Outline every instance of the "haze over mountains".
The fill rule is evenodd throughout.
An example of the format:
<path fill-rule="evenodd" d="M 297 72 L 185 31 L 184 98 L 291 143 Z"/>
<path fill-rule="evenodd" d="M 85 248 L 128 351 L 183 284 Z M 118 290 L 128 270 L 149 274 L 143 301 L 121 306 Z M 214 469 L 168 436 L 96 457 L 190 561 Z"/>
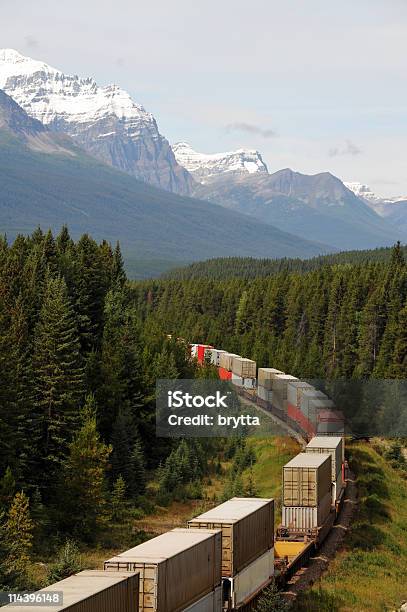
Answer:
<path fill-rule="evenodd" d="M 28 115 L 5 92 L 0 92 L 0 229 L 13 239 L 18 233 L 29 233 L 39 226 L 45 230 L 49 227 L 57 233 L 63 224 L 67 224 L 74 238 L 87 231 L 98 240 L 120 241 L 127 262 L 142 261 L 151 273 L 157 273 L 172 266 L 210 257 L 234 255 L 251 255 L 255 257 L 296 255 L 306 257 L 329 251 L 329 247 L 298 239 L 271 226 L 218 206 L 158 189 L 100 162 L 86 153 L 64 134 L 56 134 Z M 139 262 L 136 272 L 143 274 L 143 267 Z"/>
<path fill-rule="evenodd" d="M 357 183 L 345 184 L 328 172 L 308 176 L 287 168 L 271 174 L 257 149 L 245 149 L 213 154 L 199 153 L 184 141 L 172 146 L 159 131 L 155 118 L 117 85 L 100 86 L 90 77 L 67 75 L 43 62 L 26 57 L 11 49 L 0 50 L 0 88 L 7 93 L 0 96 L 0 148 L 2 187 L 0 198 L 0 223 L 12 238 L 18 231 L 30 231 L 39 224 L 56 229 L 67 222 L 75 235 L 86 230 L 101 239 L 120 240 L 128 257 L 157 261 L 166 259 L 164 266 L 219 256 L 238 255 L 269 257 L 306 257 L 335 250 L 368 248 L 391 245 L 397 240 L 407 241 L 407 200 L 382 200 Z"/>

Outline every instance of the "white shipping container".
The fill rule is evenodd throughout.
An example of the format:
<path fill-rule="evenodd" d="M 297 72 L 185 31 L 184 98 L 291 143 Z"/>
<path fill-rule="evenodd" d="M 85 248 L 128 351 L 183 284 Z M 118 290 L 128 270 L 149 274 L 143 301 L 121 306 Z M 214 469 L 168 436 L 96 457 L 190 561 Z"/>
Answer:
<path fill-rule="evenodd" d="M 234 384 L 237 386 L 242 387 L 248 389 L 252 389 L 256 388 L 256 379 L 250 378 L 243 378 L 232 372 L 232 379 L 231 377 L 232 384 Z"/>
<path fill-rule="evenodd" d="M 338 472 L 336 480 L 332 485 L 332 501 L 333 505 L 336 501 L 338 501 L 340 497 L 341 491 L 343 489 L 344 485 L 342 474 L 342 469 Z"/>
<path fill-rule="evenodd" d="M 328 492 L 318 506 L 282 506 L 282 526 L 294 530 L 313 529 L 322 526 L 330 513 L 332 501 L 332 494 Z"/>
<path fill-rule="evenodd" d="M 263 587 L 268 583 L 274 574 L 274 549 L 270 549 L 254 561 L 247 567 L 231 579 L 231 587 L 232 607 L 236 608 L 244 602 L 248 601 Z"/>
<path fill-rule="evenodd" d="M 222 586 L 220 586 L 210 593 L 209 593 L 204 597 L 184 610 L 183 612 L 222 612 L 223 606 L 223 591 Z"/>
<path fill-rule="evenodd" d="M 260 385 L 258 385 L 257 390 L 257 394 L 259 398 L 267 402 L 272 403 L 272 391 Z"/>
<path fill-rule="evenodd" d="M 299 380 L 288 381 L 287 392 L 287 400 L 292 406 L 299 407 L 300 405 L 302 393 L 305 390 L 311 390 L 314 388 L 310 384 Z"/>
<path fill-rule="evenodd" d="M 224 353 L 225 353 L 225 351 L 218 349 L 214 349 L 216 348 L 212 349 L 209 349 L 211 354 L 211 363 L 217 367 L 221 366 L 220 365 L 220 355 Z"/>
<path fill-rule="evenodd" d="M 232 372 L 232 379 L 231 377 L 232 384 L 237 385 L 235 386 L 243 387 L 243 381 L 244 379 L 237 375 Z"/>

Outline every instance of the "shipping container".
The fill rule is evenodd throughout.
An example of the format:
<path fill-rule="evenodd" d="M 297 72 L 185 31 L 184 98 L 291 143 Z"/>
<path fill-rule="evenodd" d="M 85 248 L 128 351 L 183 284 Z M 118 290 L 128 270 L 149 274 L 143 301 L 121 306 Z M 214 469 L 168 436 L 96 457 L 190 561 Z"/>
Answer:
<path fill-rule="evenodd" d="M 332 474 L 331 473 L 332 482 L 335 482 L 338 476 L 338 472 L 341 472 L 342 466 L 343 445 L 343 441 L 342 437 L 326 436 L 315 436 L 308 444 L 305 449 L 305 453 L 318 453 L 323 454 L 330 453 L 332 462 L 331 464 Z"/>
<path fill-rule="evenodd" d="M 322 500 L 317 506 L 282 506 L 282 526 L 288 529 L 297 530 L 315 529 L 323 525 L 327 518 L 331 510 L 332 500 L 331 493 L 327 493 Z"/>
<path fill-rule="evenodd" d="M 298 380 L 288 381 L 287 392 L 287 402 L 293 406 L 300 407 L 301 403 L 302 392 L 307 390 L 309 391 L 314 389 L 309 383 L 302 381 Z"/>
<path fill-rule="evenodd" d="M 301 453 L 296 456 L 283 467 L 283 498 L 282 502 L 284 506 L 318 506 L 319 502 L 324 499 L 327 493 L 331 494 L 331 458 L 330 454 Z"/>
<path fill-rule="evenodd" d="M 273 546 L 274 536 L 274 499 L 248 498 L 239 498 L 235 497 L 189 521 L 188 526 L 192 528 L 209 529 L 222 529 L 222 577 L 232 577 Z"/>
<path fill-rule="evenodd" d="M 208 351 L 213 348 L 211 345 L 202 344 L 198 344 L 196 347 L 196 351 L 195 356 L 197 359 L 198 363 L 203 364 L 205 361 L 205 357 Z"/>
<path fill-rule="evenodd" d="M 345 431 L 345 420 L 343 412 L 337 409 L 335 410 L 321 410 L 318 412 L 317 425 L 317 435 L 338 436 L 344 437 Z M 342 448 L 343 452 L 342 461 L 344 460 L 345 443 Z"/>
<path fill-rule="evenodd" d="M 51 597 L 54 592 L 61 592 L 63 597 L 63 603 L 59 605 L 53 605 L 45 600 L 43 605 L 7 605 L 2 608 L 22 612 L 32 611 L 39 612 L 59 611 L 80 612 L 138 612 L 139 586 L 139 576 L 137 572 L 122 572 L 111 575 L 99 570 L 86 570 L 37 591 L 38 596 Z"/>
<path fill-rule="evenodd" d="M 290 375 L 284 374 L 278 374 L 273 380 L 272 378 L 271 384 L 273 392 L 273 404 L 282 411 L 286 412 L 287 408 L 287 387 L 289 382 L 294 381 L 299 381 L 296 377 Z"/>
<path fill-rule="evenodd" d="M 300 407 L 301 411 L 308 419 L 312 424 L 315 432 L 317 429 L 317 425 L 319 412 L 322 410 L 330 409 L 334 407 L 334 403 L 322 392 L 318 390 L 313 390 L 307 391 L 308 390 L 302 392 L 301 402 Z"/>
<path fill-rule="evenodd" d="M 104 564 L 105 571 L 134 570 L 140 572 L 140 595 L 139 612 L 179 612 L 201 599 L 221 584 L 221 571 L 222 543 L 220 530 L 174 529 L 107 560 Z"/>
<path fill-rule="evenodd" d="M 342 468 L 337 475 L 336 481 L 332 483 L 332 502 L 333 504 L 340 499 L 342 489 L 344 488 L 343 469 L 343 465 L 342 463 Z"/>
<path fill-rule="evenodd" d="M 256 378 L 256 362 L 252 360 L 244 358 L 238 357 L 234 357 L 232 361 L 232 372 L 237 375 L 243 378 Z"/>
<path fill-rule="evenodd" d="M 232 378 L 231 376 L 232 383 L 239 387 L 245 388 L 248 389 L 255 389 L 256 387 L 256 379 L 254 378 L 243 378 L 232 372 Z"/>
<path fill-rule="evenodd" d="M 274 574 L 274 549 L 270 549 L 256 559 L 248 566 L 229 580 L 229 585 L 224 579 L 224 595 L 228 596 L 232 608 L 237 608 L 249 602 L 260 590 L 268 585 Z"/>
<path fill-rule="evenodd" d="M 223 380 L 231 380 L 232 378 L 232 372 L 221 367 L 219 367 L 218 370 L 218 374 L 220 379 Z"/>
<path fill-rule="evenodd" d="M 184 612 L 222 612 L 223 608 L 223 591 L 222 586 L 220 586 L 210 593 L 209 593 L 199 600 L 184 610 Z"/>
<path fill-rule="evenodd" d="M 300 408 L 289 403 L 287 403 L 287 416 L 298 424 L 301 428 L 307 435 L 311 436 L 315 435 L 315 428 L 305 415 L 301 412 Z"/>
<path fill-rule="evenodd" d="M 230 353 L 225 351 L 225 352 L 220 355 L 220 367 L 231 372 L 232 371 L 232 367 L 233 359 L 236 358 L 240 358 L 240 356 L 236 354 Z"/>
<path fill-rule="evenodd" d="M 262 386 L 258 385 L 257 388 L 257 394 L 259 398 L 267 402 L 272 403 L 272 391 Z"/>
<path fill-rule="evenodd" d="M 271 382 L 277 375 L 281 375 L 285 373 L 277 369 L 271 368 L 258 368 L 258 376 L 257 374 L 258 381 L 258 385 L 271 390 Z"/>
<path fill-rule="evenodd" d="M 220 355 L 226 351 L 214 348 L 213 349 L 209 349 L 211 357 L 211 362 L 213 366 L 219 367 L 220 365 Z"/>

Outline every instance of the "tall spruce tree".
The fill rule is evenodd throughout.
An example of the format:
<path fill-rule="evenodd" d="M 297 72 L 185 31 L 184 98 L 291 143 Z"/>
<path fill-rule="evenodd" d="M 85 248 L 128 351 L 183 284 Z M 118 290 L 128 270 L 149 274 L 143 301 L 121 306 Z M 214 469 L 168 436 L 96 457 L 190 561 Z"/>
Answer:
<path fill-rule="evenodd" d="M 34 345 L 33 364 L 35 372 L 35 408 L 41 431 L 40 451 L 42 467 L 42 488 L 47 489 L 55 477 L 78 422 L 78 414 L 80 403 L 84 390 L 84 372 L 81 359 L 79 339 L 75 317 L 64 280 L 60 276 L 54 277 L 48 274 L 46 281 L 44 297 L 34 335 Z"/>
<path fill-rule="evenodd" d="M 106 517 L 106 481 L 108 466 L 108 460 L 112 449 L 101 440 L 96 426 L 96 405 L 93 395 L 88 395 L 83 409 L 81 413 L 81 425 L 69 447 L 67 460 L 64 462 L 61 485 L 61 497 L 66 502 L 60 509 L 61 515 L 60 519 L 63 529 L 91 542 L 95 537 L 99 526 L 103 524 Z"/>

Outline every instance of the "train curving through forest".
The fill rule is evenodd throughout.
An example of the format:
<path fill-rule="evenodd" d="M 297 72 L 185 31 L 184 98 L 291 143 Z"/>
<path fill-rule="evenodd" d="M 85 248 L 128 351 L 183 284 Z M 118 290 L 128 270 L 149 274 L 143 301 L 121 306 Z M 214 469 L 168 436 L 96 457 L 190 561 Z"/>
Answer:
<path fill-rule="evenodd" d="M 233 498 L 189 520 L 184 528 L 174 529 L 106 560 L 102 570 L 87 570 L 36 592 L 39 598 L 33 610 L 45 612 L 50 607 L 38 605 L 58 592 L 64 596 L 59 605 L 53 604 L 53 609 L 82 612 L 253 612 L 265 591 L 273 582 L 282 589 L 296 572 L 306 564 L 328 535 L 341 511 L 347 480 L 345 456 L 345 435 L 343 415 L 326 395 L 309 384 L 274 368 L 258 368 L 254 361 L 205 344 L 189 344 L 190 357 L 200 364 L 207 363 L 217 367 L 220 379 L 231 381 L 241 398 L 267 412 L 303 445 L 302 451 L 283 467 L 281 519 L 275 531 L 275 505 L 273 499 L 247 498 Z M 13 604 L 13 610 L 28 611 L 32 606 Z"/>

